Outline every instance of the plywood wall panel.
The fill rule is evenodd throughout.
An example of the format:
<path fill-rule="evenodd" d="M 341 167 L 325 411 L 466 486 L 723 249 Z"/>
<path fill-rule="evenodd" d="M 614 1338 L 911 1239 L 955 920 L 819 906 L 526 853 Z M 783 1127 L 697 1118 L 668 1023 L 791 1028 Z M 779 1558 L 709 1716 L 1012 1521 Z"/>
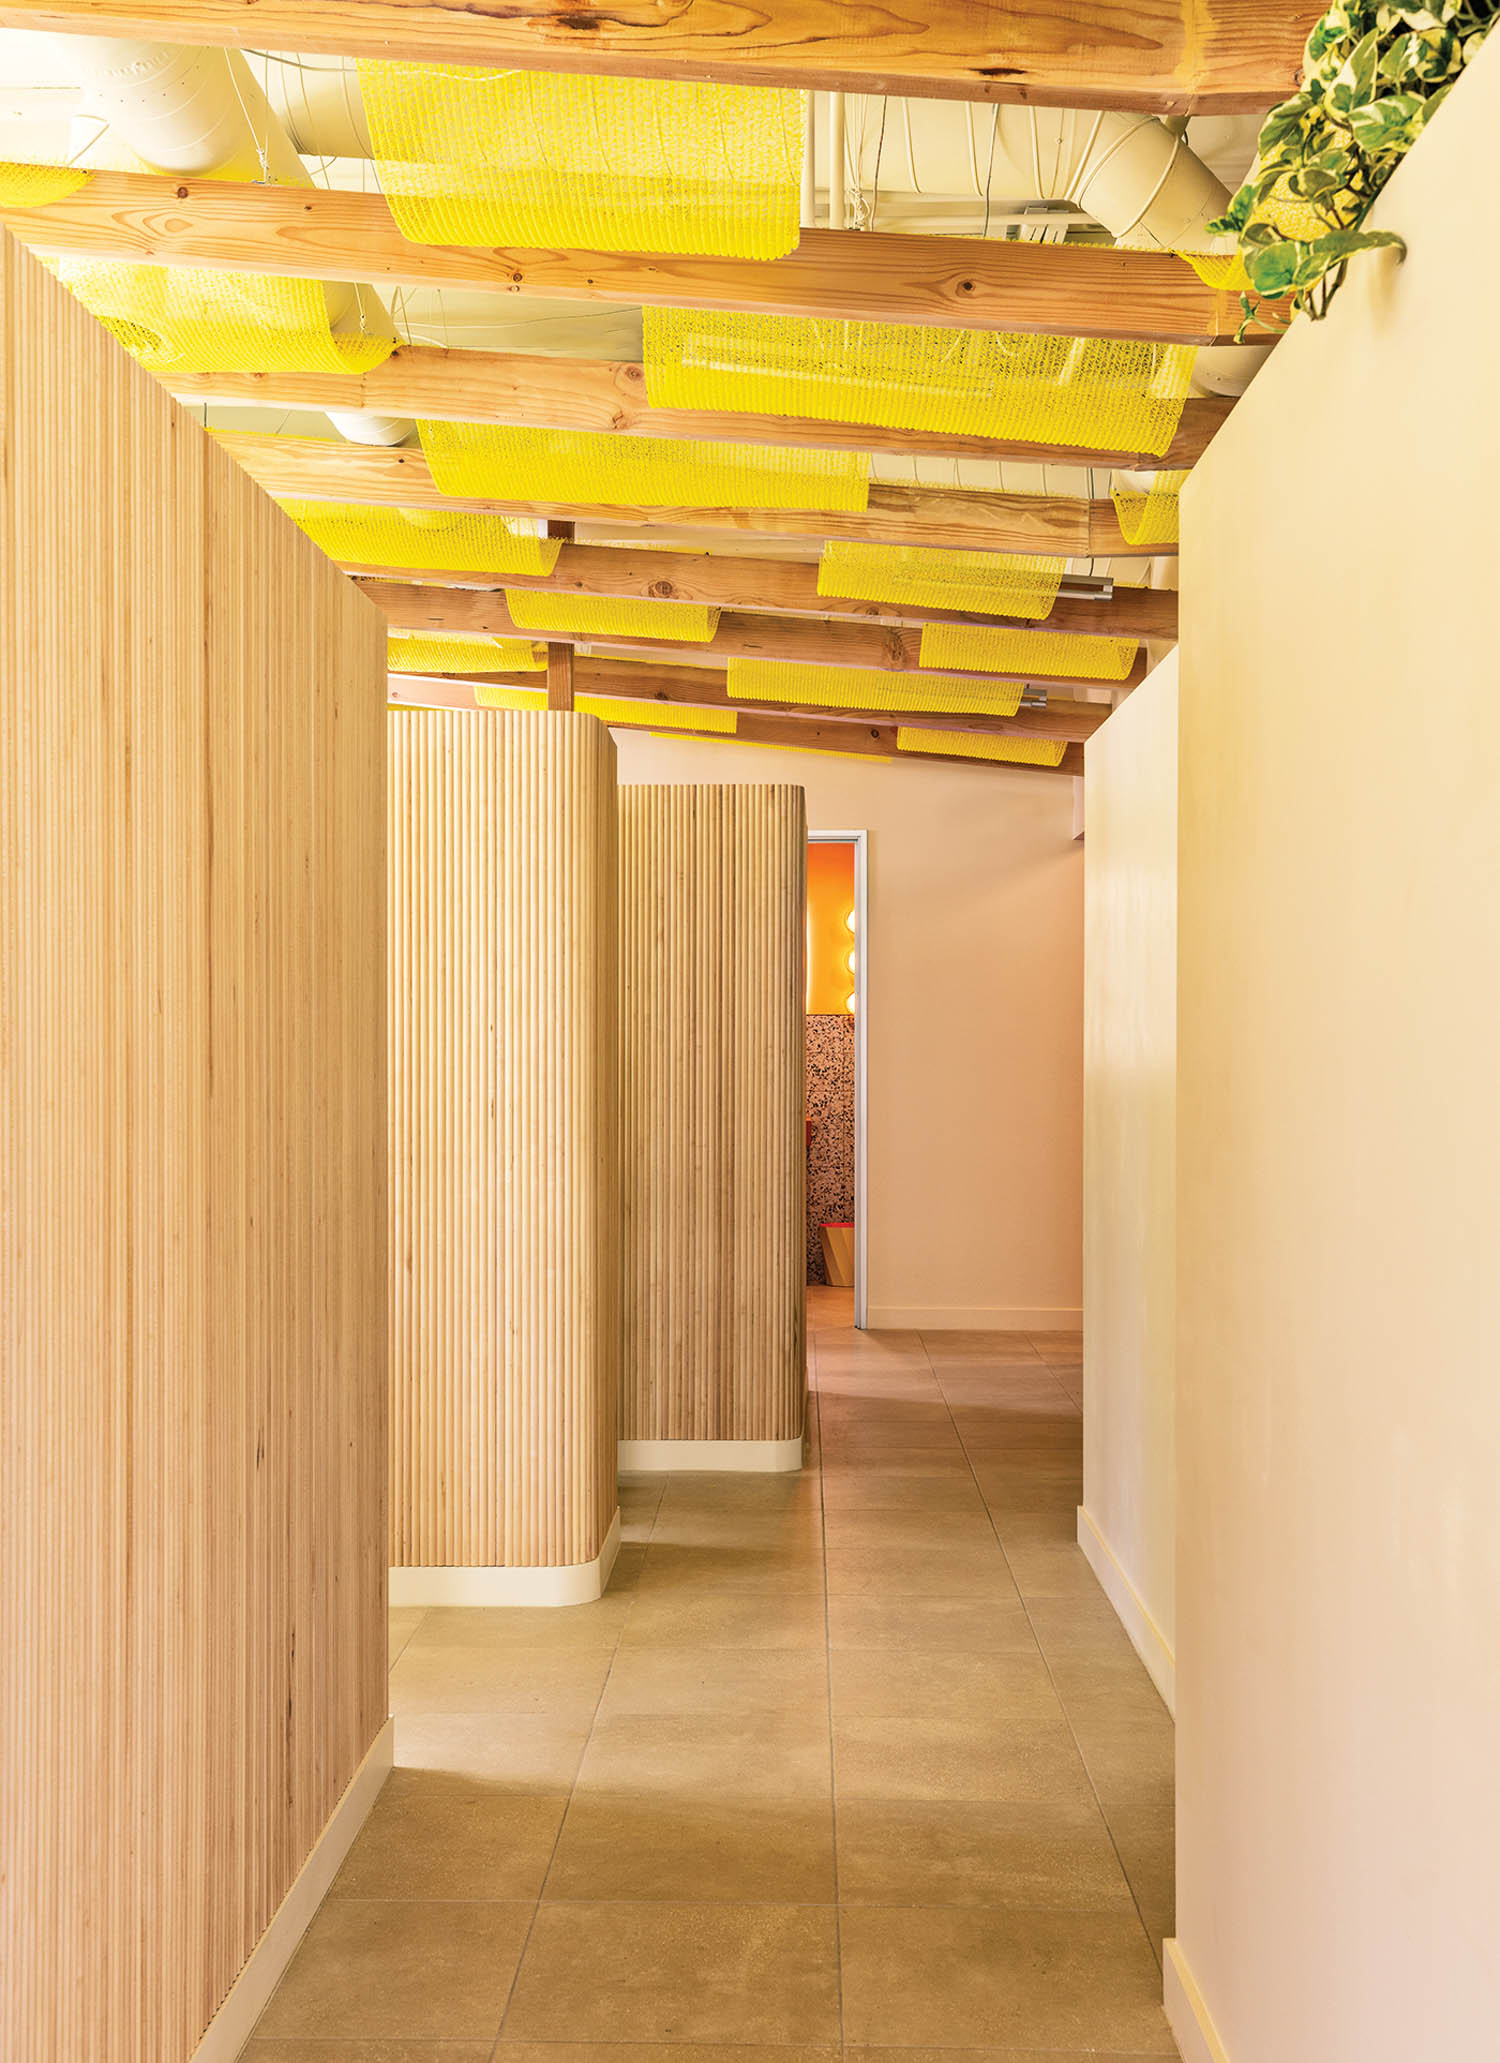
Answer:
<path fill-rule="evenodd" d="M 621 1437 L 627 1440 L 783 1441 L 800 1436 L 804 1420 L 804 970 L 806 823 L 801 789 L 789 786 L 640 786 L 621 788 L 622 1151 L 625 1246 Z"/>
<path fill-rule="evenodd" d="M 40 2062 L 179 2063 L 190 2055 L 385 1720 L 384 633 L 374 611 L 48 275 L 5 238 L 0 256 L 0 436 L 0 1615 L 8 1644 L 0 1685 L 0 2053 Z"/>
<path fill-rule="evenodd" d="M 398 1567 L 557 1567 L 599 1556 L 615 1510 L 615 1424 L 619 1353 L 616 895 L 617 853 L 613 741 L 597 719 L 573 714 L 403 711 L 391 714 L 391 1084 L 393 1421 L 391 1562 Z"/>

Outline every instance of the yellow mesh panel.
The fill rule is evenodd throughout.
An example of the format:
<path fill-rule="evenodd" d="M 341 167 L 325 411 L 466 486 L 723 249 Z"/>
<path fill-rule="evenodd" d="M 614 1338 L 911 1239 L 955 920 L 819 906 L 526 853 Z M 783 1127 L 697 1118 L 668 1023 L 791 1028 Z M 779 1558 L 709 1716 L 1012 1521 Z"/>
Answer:
<path fill-rule="evenodd" d="M 785 744 L 764 740 L 754 740 L 737 737 L 737 743 L 744 748 L 787 752 L 816 753 L 821 755 L 861 760 L 868 764 L 893 764 L 892 755 L 876 753 L 859 753 L 819 745 Z"/>
<path fill-rule="evenodd" d="M 388 637 L 388 666 L 391 671 L 461 673 L 471 670 L 494 671 L 545 671 L 546 655 L 542 648 L 527 642 L 478 634 L 391 632 Z"/>
<path fill-rule="evenodd" d="M 1111 496 L 1123 536 L 1131 545 L 1148 546 L 1179 542 L 1179 492 L 1189 477 L 1188 470 L 1159 472 L 1153 476 L 1149 492 L 1141 493 L 1112 486 Z"/>
<path fill-rule="evenodd" d="M 39 207 L 69 196 L 87 182 L 90 176 L 87 170 L 70 167 L 12 162 L 0 162 L 0 207 Z"/>
<path fill-rule="evenodd" d="M 781 89 L 361 60 L 358 74 L 380 183 L 403 236 L 420 243 L 708 254 L 773 259 L 793 250 L 798 242 L 799 191 L 806 104 L 802 92 Z"/>
<path fill-rule="evenodd" d="M 819 566 L 818 591 L 820 595 L 1042 619 L 1052 610 L 1066 563 L 1064 559 L 832 541 L 824 543 Z"/>
<path fill-rule="evenodd" d="M 863 511 L 867 504 L 870 465 L 866 454 L 663 439 L 605 433 L 425 421 L 419 423 L 420 438 L 436 485 L 444 494 L 473 499 L 650 507 L 779 508 Z"/>
<path fill-rule="evenodd" d="M 1194 348 L 1138 341 L 1114 341 L 721 311 L 646 309 L 645 354 L 648 396 L 653 406 L 744 411 L 1115 450 L 1164 453 L 1175 435 L 1196 354 Z"/>
<path fill-rule="evenodd" d="M 280 507 L 325 553 L 340 563 L 498 574 L 547 576 L 555 569 L 562 542 L 538 535 L 536 519 L 436 510 L 414 510 L 310 501 L 282 501 Z"/>
<path fill-rule="evenodd" d="M 576 695 L 575 707 L 578 711 L 595 716 L 607 724 L 628 724 L 732 734 L 736 727 L 736 713 L 730 710 L 659 704 L 648 698 L 613 698 L 589 695 Z"/>
<path fill-rule="evenodd" d="M 921 633 L 920 664 L 927 666 L 1030 676 L 1064 675 L 1110 680 L 1125 679 L 1138 653 L 1137 640 L 947 625 L 926 625 Z"/>
<path fill-rule="evenodd" d="M 511 619 L 519 628 L 537 631 L 559 631 L 583 637 L 640 637 L 702 643 L 710 642 L 717 630 L 721 611 L 709 606 L 633 598 L 583 598 L 552 590 L 505 590 L 505 599 Z"/>
<path fill-rule="evenodd" d="M 1328 233 L 1328 228 L 1311 205 L 1287 193 L 1285 177 L 1256 204 L 1250 220 L 1270 224 L 1289 237 L 1309 240 Z M 1183 250 L 1178 253 L 1209 287 L 1243 292 L 1249 290 L 1249 278 L 1236 240 L 1216 239 L 1216 248 L 1209 252 Z M 1246 177 L 1258 177 L 1259 164 Z"/>
<path fill-rule="evenodd" d="M 1065 749 L 1065 741 L 1045 738 L 1010 737 L 899 727 L 897 734 L 898 752 L 940 753 L 978 759 L 1055 767 L 1060 765 Z"/>
<path fill-rule="evenodd" d="M 925 711 L 931 713 L 1015 714 L 1021 704 L 1022 684 L 1007 685 L 890 673 L 877 669 L 813 666 L 784 662 L 730 658 L 725 677 L 730 698 L 860 709 Z"/>
<path fill-rule="evenodd" d="M 515 711 L 544 711 L 547 706 L 546 690 L 506 686 L 495 683 L 475 683 L 473 690 L 476 707 L 482 708 Z"/>
<path fill-rule="evenodd" d="M 60 279 L 138 361 L 154 372 L 307 371 L 358 374 L 381 364 L 394 347 L 392 338 L 332 334 L 326 300 L 318 281 L 209 270 L 63 259 L 55 266 Z"/>

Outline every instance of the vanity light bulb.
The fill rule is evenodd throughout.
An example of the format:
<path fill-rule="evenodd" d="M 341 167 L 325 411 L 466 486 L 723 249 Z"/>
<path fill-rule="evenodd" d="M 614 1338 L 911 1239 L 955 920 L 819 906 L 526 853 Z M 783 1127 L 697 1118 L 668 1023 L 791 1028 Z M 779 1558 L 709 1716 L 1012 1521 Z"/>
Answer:
<path fill-rule="evenodd" d="M 851 976 L 855 973 L 856 967 L 856 954 L 852 949 L 846 957 L 846 967 Z"/>
<path fill-rule="evenodd" d="M 846 999 L 846 1007 L 850 1015 L 854 1014 L 856 1007 L 856 995 L 852 992 Z"/>
<path fill-rule="evenodd" d="M 855 913 L 852 908 L 846 915 L 844 922 L 847 929 L 852 933 L 855 931 L 856 923 Z"/>

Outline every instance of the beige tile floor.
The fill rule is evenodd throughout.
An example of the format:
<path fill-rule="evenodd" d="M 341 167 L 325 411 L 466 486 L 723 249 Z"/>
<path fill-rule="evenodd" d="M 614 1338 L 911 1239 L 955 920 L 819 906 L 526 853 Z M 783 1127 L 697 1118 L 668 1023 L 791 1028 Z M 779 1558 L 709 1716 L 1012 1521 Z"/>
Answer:
<path fill-rule="evenodd" d="M 391 1685 L 399 1764 L 250 2044 L 243 2063 L 840 2063 L 942 2063 L 945 2049 L 990 2063 L 1134 2063 L 1175 2054 L 1160 2007 L 1159 1941 L 1172 1922 L 1172 1739 L 1169 1719 L 1073 1542 L 1079 1489 L 1081 1376 L 1077 1335 L 855 1334 L 846 1292 L 810 1291 L 813 1461 L 801 1478 L 635 1477 L 622 1490 L 626 1544 L 608 1597 L 576 1610 L 393 1612 Z"/>

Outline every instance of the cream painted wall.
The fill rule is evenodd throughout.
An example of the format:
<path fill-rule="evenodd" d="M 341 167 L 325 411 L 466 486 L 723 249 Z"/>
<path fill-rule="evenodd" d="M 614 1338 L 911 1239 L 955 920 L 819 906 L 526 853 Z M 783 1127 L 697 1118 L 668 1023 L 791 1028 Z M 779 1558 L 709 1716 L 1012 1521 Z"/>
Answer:
<path fill-rule="evenodd" d="M 1491 364 L 1500 315 L 1498 240 L 1486 200 L 1500 185 L 1500 37 L 1494 38 L 1388 188 L 1374 219 L 1408 238 L 1406 261 L 1362 260 L 1325 324 L 1298 323 L 1198 470 L 1186 495 L 1183 556 L 1179 1098 L 1179 1934 L 1168 1998 L 1186 2055 L 1238 2063 L 1413 2063 L 1494 2055 L 1500 2036 L 1500 1370 L 1500 1074 L 1500 667 L 1496 660 L 1494 483 L 1500 476 L 1500 399 Z"/>
<path fill-rule="evenodd" d="M 1178 662 L 1175 655 L 1158 666 L 1088 743 L 1085 791 L 1084 1126 L 1084 1278 L 1085 1346 L 1084 1503 L 1079 1514 L 1079 1541 L 1169 1707 L 1174 1697 L 1175 1454 L 1174 1449 Z"/>
<path fill-rule="evenodd" d="M 617 732 L 620 781 L 795 782 L 806 788 L 810 829 L 868 829 L 870 857 L 868 1184 L 869 1323 L 873 1327 L 1075 1327 L 1081 1296 L 1081 848 L 1071 837 L 1072 783 L 1052 777 L 945 766 L 921 767 Z"/>

